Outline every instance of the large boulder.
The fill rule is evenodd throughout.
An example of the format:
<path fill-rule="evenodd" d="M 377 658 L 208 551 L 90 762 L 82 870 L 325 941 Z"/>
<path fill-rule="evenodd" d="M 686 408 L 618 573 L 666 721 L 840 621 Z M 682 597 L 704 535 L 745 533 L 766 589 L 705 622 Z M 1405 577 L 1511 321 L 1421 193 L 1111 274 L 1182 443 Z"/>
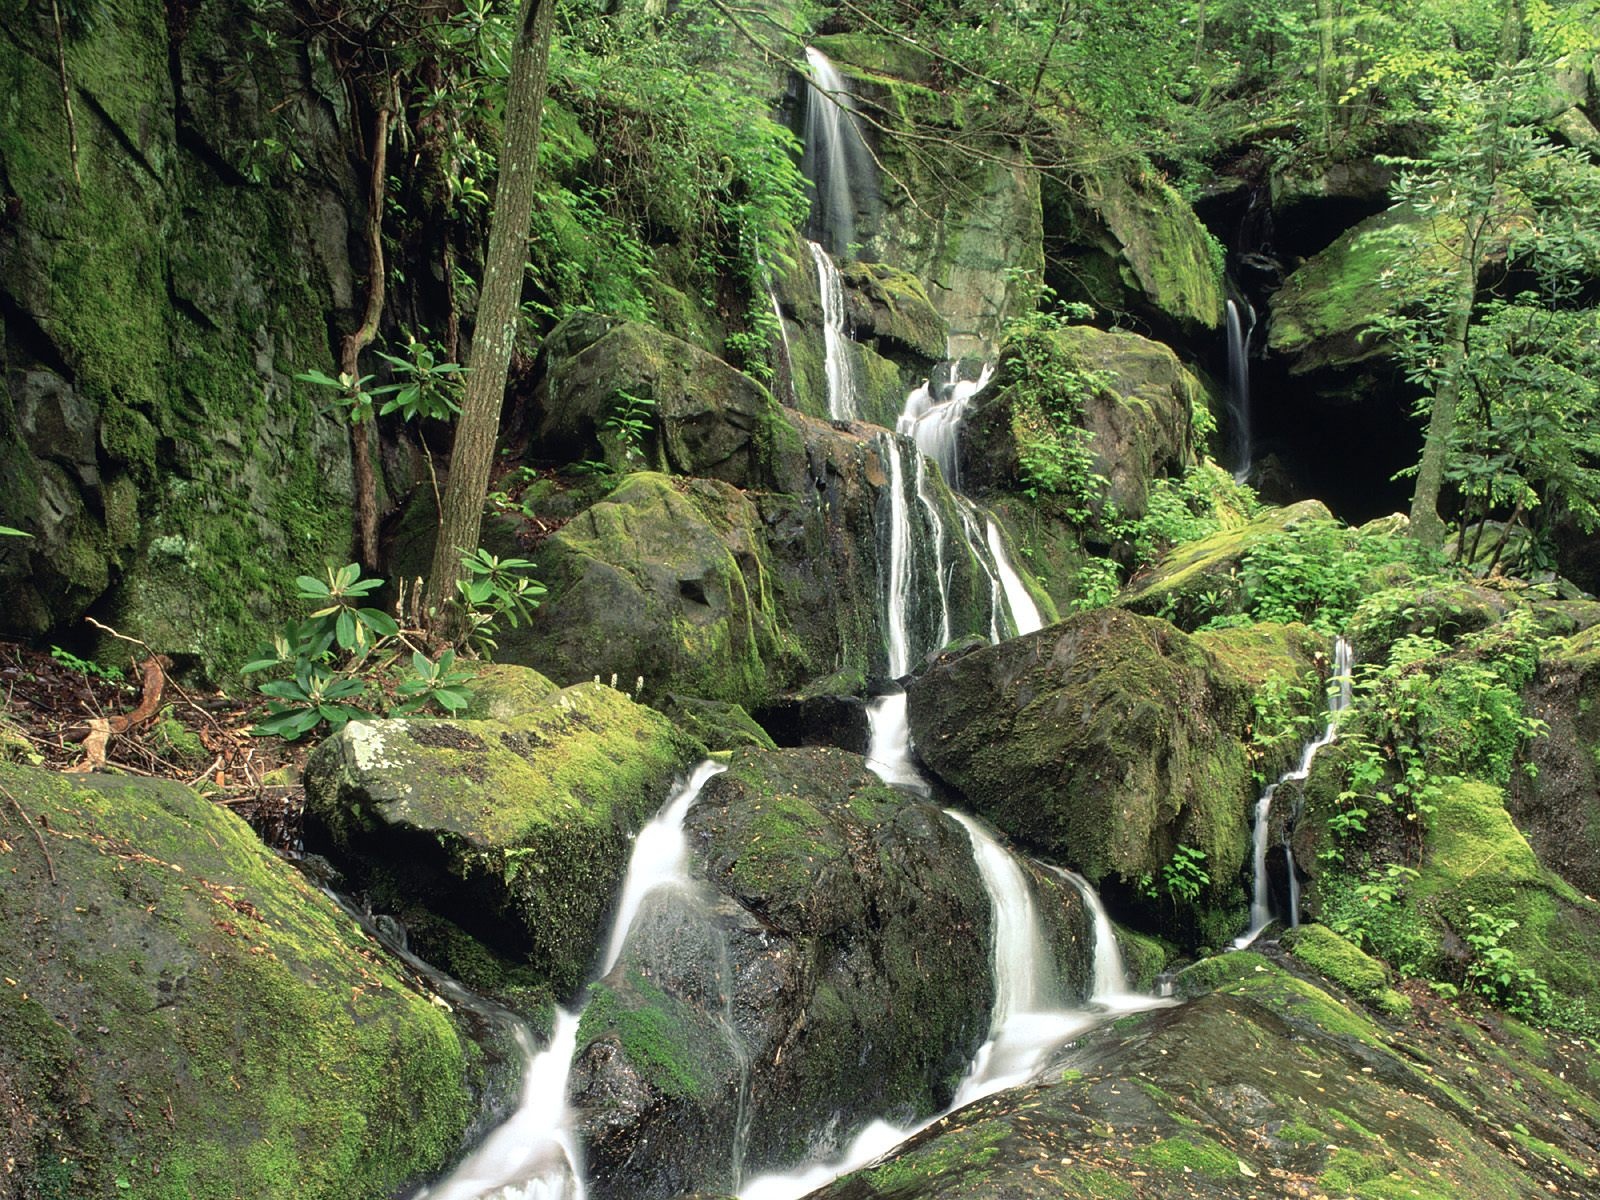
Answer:
<path fill-rule="evenodd" d="M 883 1158 L 813 1194 L 820 1200 L 883 1200 L 929 1195 L 959 1200 L 1113 1197 L 1140 1200 L 1363 1196 L 1513 1200 L 1544 1194 L 1589 1195 L 1599 1172 L 1600 1103 L 1582 1042 L 1462 1013 L 1427 997 L 1427 1019 L 1401 1026 L 1365 1015 L 1334 986 L 1248 951 L 1202 962 L 1178 980 L 1196 998 L 1179 1008 L 1124 1020 L 1090 1035 L 1037 1084 L 992 1096 L 941 1120 Z"/>
<path fill-rule="evenodd" d="M 325 43 L 294 37 L 288 12 L 261 14 L 227 3 L 200 7 L 171 22 L 161 5 L 127 5 L 111 18 L 73 24 L 66 49 L 76 116 L 76 150 L 70 149 L 50 13 L 31 9 L 0 29 L 0 89 L 7 98 L 0 126 L 0 169 L 8 199 L 0 231 L 0 322 L 6 347 L 0 395 L 0 522 L 35 534 L 0 547 L 0 636 L 62 636 L 92 608 L 105 623 L 218 675 L 244 661 L 262 623 L 287 614 L 291 579 L 309 564 L 346 553 L 351 531 L 350 435 L 327 394 L 292 378 L 311 367 L 334 372 L 329 326 L 359 324 L 351 247 L 365 206 L 361 180 L 350 168 L 363 154 Z M 237 38 L 247 15 L 267 31 L 260 40 Z"/>
<path fill-rule="evenodd" d="M 674 774 L 704 752 L 662 716 L 602 684 L 586 683 L 555 691 L 508 720 L 380 720 L 352 722 L 316 749 L 306 766 L 308 835 L 372 894 L 376 906 L 412 910 L 449 922 L 421 952 L 473 981 L 475 957 L 451 935 L 457 927 L 564 996 L 584 980 L 628 862 L 632 836 L 663 801 Z"/>
<path fill-rule="evenodd" d="M 700 892 L 658 891 L 644 909 L 614 970 L 595 986 L 582 1023 L 573 1087 L 598 1200 L 731 1191 L 743 1175 L 802 1162 L 813 1153 L 841 1147 L 873 1117 L 906 1122 L 945 1107 L 989 1026 L 991 913 L 966 831 L 935 807 L 886 788 L 855 756 L 824 748 L 766 752 L 737 750 L 726 773 L 712 778 L 688 814 L 686 829 L 695 870 L 710 886 Z M 1083 994 L 1091 935 L 1075 890 L 1042 870 L 1034 875 L 1040 901 L 1053 915 L 1060 972 L 1068 994 Z"/>
<path fill-rule="evenodd" d="M 1080 426 L 1089 432 L 1094 473 L 1106 481 L 1101 500 L 1113 504 L 1120 518 L 1137 519 L 1145 514 L 1151 483 L 1158 477 L 1180 475 L 1196 456 L 1191 417 L 1196 405 L 1205 405 L 1204 387 L 1167 346 L 1125 331 L 1103 331 L 1087 326 L 1067 326 L 1045 333 L 1053 378 L 1057 369 L 1082 382 L 1077 397 L 1059 399 L 1081 406 Z M 1049 407 L 1055 397 L 1039 396 L 1039 389 L 1050 385 L 1029 375 L 1025 357 L 1003 348 L 999 373 L 994 384 L 978 397 L 964 426 L 961 447 L 961 479 L 968 489 L 1018 491 L 1026 481 L 1024 463 L 1028 455 L 1050 452 L 1039 443 L 1060 441 Z"/>
<path fill-rule="evenodd" d="M 1236 922 L 1243 897 L 1239 874 L 1249 855 L 1250 829 L 1246 816 L 1254 789 L 1242 739 L 1248 719 L 1248 687 L 1195 640 L 1167 623 L 1112 609 L 1076 615 L 1032 634 L 937 663 L 908 688 L 909 719 L 916 749 L 930 769 L 1003 830 L 1059 862 L 1069 863 L 1123 904 L 1150 902 L 1143 919 L 1159 922 L 1162 911 L 1177 914 L 1180 937 L 1217 939 Z M 1187 896 L 1168 870 L 1181 846 L 1200 852 L 1210 883 Z M 1166 882 L 1172 904 L 1154 904 L 1149 892 Z"/>
<path fill-rule="evenodd" d="M 770 423 L 779 419 L 776 402 L 761 384 L 706 351 L 646 324 L 579 313 L 554 328 L 540 349 L 543 374 L 532 399 L 538 415 L 532 432 L 541 457 L 579 462 L 597 455 L 616 470 L 649 464 L 674 473 L 720 480 L 738 487 L 752 486 L 761 476 L 764 443 Z M 618 423 L 628 419 L 632 406 L 643 425 L 626 434 Z"/>
<path fill-rule="evenodd" d="M 222 1200 L 240 1196 L 383 1200 L 441 1169 L 456 1151 L 473 1115 L 479 1055 L 459 1034 L 444 1006 L 386 963 L 345 913 L 261 845 L 242 820 L 175 783 L 91 775 L 71 777 L 0 763 L 0 864 L 7 875 L 0 901 L 0 1192 L 17 1197 L 151 1196 Z"/>

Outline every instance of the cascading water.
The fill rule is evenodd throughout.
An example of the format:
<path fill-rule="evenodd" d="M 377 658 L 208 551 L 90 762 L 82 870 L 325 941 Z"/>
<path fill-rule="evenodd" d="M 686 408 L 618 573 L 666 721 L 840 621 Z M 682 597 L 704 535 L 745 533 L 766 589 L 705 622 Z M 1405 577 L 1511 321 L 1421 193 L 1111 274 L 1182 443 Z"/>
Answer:
<path fill-rule="evenodd" d="M 849 350 L 850 342 L 846 328 L 845 302 L 842 279 L 833 259 L 819 243 L 813 241 L 808 243 L 817 272 L 824 329 L 825 369 L 829 417 L 836 420 L 854 419 L 857 415 L 857 391 L 855 377 L 854 359 Z"/>
<path fill-rule="evenodd" d="M 857 181 L 870 184 L 861 195 L 865 199 L 872 191 L 877 167 L 862 135 L 854 99 L 842 75 L 822 52 L 812 47 L 805 49 L 811 86 L 808 92 L 804 128 L 802 171 L 814 189 L 810 223 L 812 237 L 837 258 L 851 257 L 858 213 Z"/>
<path fill-rule="evenodd" d="M 949 372 L 936 374 L 936 379 L 944 375 L 944 382 L 937 385 L 931 380 L 910 393 L 896 425 L 897 431 L 912 438 L 920 451 L 937 463 L 946 482 L 954 489 L 959 490 L 959 439 L 961 427 L 971 400 L 986 387 L 993 375 L 993 367 L 985 363 L 977 380 L 966 380 L 959 378 L 959 368 L 954 366 Z"/>
<path fill-rule="evenodd" d="M 525 1026 L 516 1027 L 516 1038 L 526 1060 L 519 1103 L 505 1121 L 448 1176 L 418 1193 L 414 1200 L 584 1200 L 583 1169 L 566 1094 L 582 1011 L 559 1010 L 548 1048 L 537 1051 Z M 688 883 L 687 856 L 682 829 L 685 814 L 708 780 L 727 768 L 706 760 L 670 795 L 664 808 L 636 839 L 601 975 L 613 968 L 645 897 L 658 888 Z"/>
<path fill-rule="evenodd" d="M 1006 552 L 1003 540 L 996 522 L 991 518 L 986 521 L 986 541 L 994 560 L 997 573 L 1004 591 L 1013 626 L 1018 636 L 1036 631 L 1044 625 L 1040 613 Z"/>
<path fill-rule="evenodd" d="M 1330 683 L 1327 707 L 1328 720 L 1321 734 L 1303 747 L 1298 765 L 1264 790 L 1256 806 L 1252 841 L 1253 885 L 1249 929 L 1233 942 L 1234 948 L 1244 948 L 1255 940 L 1273 919 L 1267 864 L 1267 843 L 1272 805 L 1278 789 L 1285 783 L 1300 782 L 1307 778 L 1316 755 L 1337 737 L 1339 715 L 1349 707 L 1352 695 L 1350 675 L 1353 655 L 1349 643 L 1341 636 L 1335 643 L 1334 675 Z M 1287 915 L 1292 924 L 1298 921 L 1298 888 L 1295 880 L 1296 868 L 1286 840 L 1284 844 L 1290 883 L 1290 911 Z"/>
<path fill-rule="evenodd" d="M 1246 303 L 1242 314 L 1237 303 L 1231 299 L 1226 302 L 1226 320 L 1228 364 L 1228 402 L 1233 425 L 1232 449 L 1235 466 L 1234 475 L 1236 482 L 1246 482 L 1252 465 L 1253 443 L 1248 350 L 1257 317 L 1253 308 Z"/>

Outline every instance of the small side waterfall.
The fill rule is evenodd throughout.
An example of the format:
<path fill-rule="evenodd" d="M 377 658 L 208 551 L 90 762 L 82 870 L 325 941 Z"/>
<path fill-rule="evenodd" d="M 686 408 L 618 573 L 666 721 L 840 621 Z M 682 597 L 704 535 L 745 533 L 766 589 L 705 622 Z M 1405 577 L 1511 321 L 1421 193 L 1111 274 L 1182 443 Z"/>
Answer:
<path fill-rule="evenodd" d="M 1253 440 L 1248 351 L 1256 320 L 1256 312 L 1247 302 L 1242 313 L 1237 303 L 1231 299 L 1226 302 L 1226 320 L 1228 371 L 1228 403 L 1233 425 L 1231 444 L 1235 466 L 1234 477 L 1237 482 L 1247 482 L 1253 460 Z"/>
<path fill-rule="evenodd" d="M 1234 948 L 1243 948 L 1251 944 L 1273 920 L 1267 865 L 1269 827 L 1272 805 L 1277 791 L 1284 783 L 1304 781 L 1308 776 L 1316 755 L 1337 737 L 1339 715 L 1349 707 L 1352 697 L 1351 684 L 1352 648 L 1341 636 L 1335 643 L 1334 675 L 1330 682 L 1327 706 L 1328 720 L 1321 734 L 1304 745 L 1298 765 L 1264 790 L 1256 806 L 1252 842 L 1253 864 L 1253 886 L 1249 929 L 1233 942 Z M 1295 878 L 1296 870 L 1291 850 L 1286 839 L 1282 846 L 1286 855 L 1290 885 L 1290 911 L 1286 918 L 1293 924 L 1298 923 L 1298 886 Z"/>
<path fill-rule="evenodd" d="M 997 524 L 991 517 L 986 522 L 986 537 L 1005 596 L 1016 634 L 1021 635 L 1037 631 L 1044 625 L 1039 611 L 1010 560 Z"/>
<path fill-rule="evenodd" d="M 836 257 L 849 258 L 853 252 L 858 211 L 857 182 L 875 181 L 876 165 L 862 135 L 854 99 L 842 75 L 821 51 L 808 46 L 806 56 L 812 86 L 808 89 L 804 130 L 802 170 L 815 189 L 811 211 L 811 234 Z"/>
<path fill-rule="evenodd" d="M 808 245 L 816 268 L 824 325 L 825 368 L 829 417 L 836 420 L 854 419 L 858 414 L 857 391 L 854 359 L 850 352 L 850 341 L 846 327 L 846 313 L 842 279 L 833 258 L 818 242 L 812 241 Z"/>
<path fill-rule="evenodd" d="M 582 1011 L 559 1010 L 548 1048 L 538 1052 L 525 1026 L 516 1027 L 516 1039 L 525 1056 L 522 1091 L 517 1107 L 499 1127 L 445 1178 L 419 1192 L 413 1200 L 584 1200 L 583 1166 L 566 1097 Z M 687 856 L 681 823 L 708 780 L 727 768 L 710 760 L 700 764 L 670 796 L 660 812 L 636 839 L 601 974 L 607 974 L 614 965 L 645 897 L 655 889 L 687 882 Z"/>

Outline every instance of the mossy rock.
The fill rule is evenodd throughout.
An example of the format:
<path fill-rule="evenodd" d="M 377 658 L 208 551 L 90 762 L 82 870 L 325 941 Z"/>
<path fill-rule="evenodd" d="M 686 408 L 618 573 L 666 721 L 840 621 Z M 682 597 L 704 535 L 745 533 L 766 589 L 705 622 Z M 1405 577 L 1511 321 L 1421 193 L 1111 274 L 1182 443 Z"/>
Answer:
<path fill-rule="evenodd" d="M 762 385 L 706 351 L 640 322 L 619 322 L 579 313 L 552 330 L 542 349 L 543 378 L 535 392 L 535 443 L 540 454 L 555 461 L 605 460 L 613 469 L 625 470 L 648 464 L 674 473 L 717 479 L 745 488 L 762 479 L 762 433 L 767 422 L 778 418 L 775 401 Z M 628 437 L 619 423 L 632 419 L 641 423 L 634 438 Z"/>
<path fill-rule="evenodd" d="M 630 690 L 643 678 L 643 696 L 653 700 L 672 690 L 750 706 L 795 677 L 800 649 L 782 615 L 762 516 L 752 499 L 729 485 L 710 481 L 676 481 L 660 474 L 642 473 L 627 477 L 608 495 L 570 520 L 540 546 L 536 561 L 550 593 L 527 626 L 500 634 L 500 658 L 531 666 L 568 685 L 598 675 Z"/>
<path fill-rule="evenodd" d="M 314 751 L 306 767 L 308 831 L 378 899 L 417 903 L 483 940 L 493 951 L 529 967 L 565 997 L 584 979 L 627 864 L 631 836 L 659 806 L 675 773 L 703 754 L 701 746 L 661 715 L 600 684 L 580 684 L 561 690 L 511 723 L 483 720 L 401 720 L 352 722 Z"/>
<path fill-rule="evenodd" d="M 1271 782 L 1294 766 L 1306 737 L 1298 734 L 1309 725 L 1321 725 L 1327 705 L 1325 689 L 1333 669 L 1331 641 L 1303 625 L 1259 622 L 1237 627 L 1196 631 L 1193 638 L 1253 691 L 1258 706 L 1271 704 L 1271 711 L 1258 711 L 1254 723 L 1251 751 L 1257 780 Z M 1275 740 L 1267 741 L 1264 726 L 1282 729 Z"/>
<path fill-rule="evenodd" d="M 1592 1026 L 1600 1000 L 1600 907 L 1539 861 L 1505 805 L 1503 791 L 1483 781 L 1444 781 L 1433 802 L 1418 876 L 1404 880 L 1393 902 L 1376 909 L 1355 890 L 1361 877 L 1346 866 L 1319 859 L 1321 849 L 1335 848 L 1349 861 L 1356 847 L 1331 847 L 1326 821 L 1338 803 L 1325 782 L 1307 788 L 1305 813 L 1295 843 L 1296 859 L 1313 879 L 1306 898 L 1311 911 L 1327 924 L 1364 931 L 1364 945 L 1397 969 L 1462 984 L 1476 955 L 1466 937 L 1477 933 L 1473 913 L 1512 923 L 1499 935 L 1498 944 L 1511 953 L 1517 970 L 1530 969 L 1549 989 L 1554 1008 L 1540 1016 L 1585 1028 Z M 1336 763 L 1327 768 L 1337 782 Z M 1522 1001 L 1537 1008 L 1539 1000 Z"/>
<path fill-rule="evenodd" d="M 888 358 L 920 365 L 927 371 L 946 356 L 946 330 L 944 320 L 933 307 L 921 282 L 913 274 L 885 264 L 855 261 L 841 267 L 841 277 L 847 289 L 847 323 L 856 339 L 872 342 L 879 353 Z"/>
<path fill-rule="evenodd" d="M 1104 890 L 1113 884 L 1128 903 L 1140 904 L 1137 886 L 1144 875 L 1158 880 L 1180 844 L 1201 851 L 1210 882 L 1198 904 L 1152 905 L 1140 914 L 1146 928 L 1175 912 L 1184 928 L 1172 931 L 1194 943 L 1199 926 L 1232 919 L 1243 899 L 1240 876 L 1251 842 L 1246 813 L 1254 790 L 1241 738 L 1248 718 L 1248 688 L 1193 639 L 1168 624 L 1114 609 L 1073 616 L 1038 632 L 937 663 L 908 688 L 910 725 L 918 752 L 933 772 L 1006 832 L 1058 861 L 1071 864 Z"/>
<path fill-rule="evenodd" d="M 1085 382 L 1080 425 L 1089 432 L 1094 472 L 1107 481 L 1102 500 L 1114 506 L 1119 517 L 1134 519 L 1145 515 L 1151 483 L 1158 477 L 1179 475 L 1195 458 L 1191 419 L 1194 406 L 1204 403 L 1204 387 L 1167 346 L 1126 331 L 1102 331 L 1089 326 L 1067 326 L 1048 333 L 1052 354 L 1063 367 L 1079 373 Z M 996 382 L 978 397 L 963 428 L 961 469 L 964 486 L 980 490 L 1020 491 L 1024 482 L 1022 464 L 1036 440 L 1047 435 L 1051 422 L 1032 395 L 1038 384 L 1022 374 L 1021 360 L 1003 346 Z"/>
<path fill-rule="evenodd" d="M 0 782 L 17 804 L 0 807 L 0 866 L 8 875 L 0 896 L 0 1019 L 1 1133 L 9 1193 L 25 1197 L 130 1195 L 164 1198 L 313 1197 L 382 1199 L 440 1170 L 456 1151 L 474 1113 L 481 1059 L 442 1006 L 389 966 L 344 912 L 263 847 L 243 822 L 176 783 L 95 776 L 69 777 L 0 764 Z"/>
<path fill-rule="evenodd" d="M 1340 398 L 1356 400 L 1374 377 L 1387 377 L 1394 373 L 1385 339 L 1369 331 L 1375 317 L 1390 309 L 1393 300 L 1385 285 L 1388 273 L 1397 261 L 1407 260 L 1443 269 L 1453 261 L 1461 227 L 1452 234 L 1448 220 L 1420 214 L 1405 206 L 1396 206 L 1356 224 L 1294 271 L 1272 297 L 1266 345 L 1269 355 L 1286 363 L 1291 378 Z M 1504 258 L 1512 221 L 1505 230 L 1484 238 L 1484 263 Z"/>
<path fill-rule="evenodd" d="M 1143 159 L 1123 154 L 1104 154 L 1069 187 L 1052 180 L 1045 187 L 1044 204 L 1048 229 L 1046 279 L 1063 299 L 1081 301 L 1115 317 L 1129 312 L 1160 330 L 1195 339 L 1222 328 L 1224 314 L 1221 246 L 1215 243 L 1185 200 Z M 1105 147 L 1077 145 L 1071 151 L 1080 155 Z"/>
<path fill-rule="evenodd" d="M 670 693 L 661 705 L 662 710 L 683 731 L 713 750 L 730 750 L 741 745 L 770 750 L 777 748 L 768 733 L 739 705 Z"/>
<path fill-rule="evenodd" d="M 1214 617 L 1238 613 L 1245 598 L 1238 580 L 1239 565 L 1252 548 L 1304 523 L 1333 520 L 1323 503 L 1309 499 L 1287 507 L 1270 509 L 1246 523 L 1221 529 L 1205 538 L 1173 548 L 1150 573 L 1134 580 L 1118 602 L 1134 612 L 1162 616 L 1188 629 Z"/>
<path fill-rule="evenodd" d="M 1320 924 L 1308 924 L 1286 931 L 1280 940 L 1283 945 L 1302 963 L 1361 1000 L 1372 1004 L 1391 1017 L 1402 1018 L 1411 1014 L 1411 1001 L 1390 987 L 1390 973 L 1387 967 L 1335 932 Z"/>
<path fill-rule="evenodd" d="M 796 1166 L 818 1151 L 843 1146 L 872 1118 L 909 1122 L 944 1107 L 989 1028 L 991 911 L 965 830 L 936 807 L 886 787 L 856 756 L 821 748 L 766 751 L 740 747 L 691 807 L 685 825 L 695 872 L 710 882 L 710 894 L 663 890 L 645 904 L 614 971 L 591 990 L 602 1011 L 585 1017 L 573 1086 L 597 1200 L 727 1190 L 737 1185 L 732 1157 L 743 1120 L 742 1163 L 746 1173 Z M 1058 881 L 1040 893 L 1062 910 L 1081 958 L 1087 919 L 1073 889 Z"/>
<path fill-rule="evenodd" d="M 469 687 L 469 703 L 460 715 L 468 719 L 484 719 L 513 724 L 522 718 L 537 713 L 561 687 L 539 673 L 528 668 L 505 663 L 479 662 L 469 664 L 472 675 Z"/>
<path fill-rule="evenodd" d="M 1430 1014 L 1440 1027 L 1392 1031 L 1265 957 L 1241 952 L 1208 962 L 1211 980 L 1180 1008 L 1123 1019 L 1089 1034 L 1036 1084 L 980 1100 L 916 1135 L 884 1157 L 815 1193 L 820 1200 L 885 1200 L 934 1195 L 964 1200 L 1001 1196 L 1032 1200 L 1069 1196 L 1124 1200 L 1164 1200 L 1179 1196 L 1226 1200 L 1291 1195 L 1443 1200 L 1466 1195 L 1504 1200 L 1542 1194 L 1547 1182 L 1572 1195 L 1588 1195 L 1600 1170 L 1592 1136 L 1600 1123 L 1592 1082 L 1568 1083 L 1583 1072 L 1581 1047 L 1521 1043 L 1514 1028 L 1476 1027 L 1441 1008 Z"/>

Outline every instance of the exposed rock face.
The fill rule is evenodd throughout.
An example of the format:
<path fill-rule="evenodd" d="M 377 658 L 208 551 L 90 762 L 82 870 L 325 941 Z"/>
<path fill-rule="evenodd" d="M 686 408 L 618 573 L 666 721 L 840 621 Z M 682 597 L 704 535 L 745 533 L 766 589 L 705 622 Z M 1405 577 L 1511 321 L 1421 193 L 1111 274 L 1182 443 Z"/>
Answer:
<path fill-rule="evenodd" d="M 170 25 L 161 5 L 134 4 L 68 38 L 67 55 L 74 90 L 81 189 L 74 180 L 48 8 L 20 10 L 0 30 L 0 75 L 8 98 L 0 154 L 10 205 L 0 227 L 0 315 L 5 343 L 0 395 L 0 522 L 37 535 L 0 546 L 0 635 L 36 636 L 74 626 L 87 608 L 164 652 L 194 656 L 213 673 L 235 670 L 285 581 L 317 559 L 345 553 L 351 529 L 348 433 L 326 400 L 290 377 L 312 367 L 331 370 L 330 321 L 356 323 L 349 212 L 362 210 L 346 96 L 319 44 L 284 34 L 275 48 L 236 37 L 250 18 L 272 31 L 275 16 L 226 3 L 196 6 Z M 303 170 L 262 147 L 292 144 Z"/>
<path fill-rule="evenodd" d="M 97 776 L 70 777 L 0 764 L 0 782 L 19 807 L 0 807 L 5 884 L 0 901 L 0 1143 L 6 1194 L 26 1197 L 140 1194 L 220 1200 L 238 1196 L 382 1199 L 438 1170 L 453 1156 L 473 1114 L 477 1056 L 446 1015 L 384 961 L 348 917 L 260 844 L 242 821 L 178 784 Z"/>
<path fill-rule="evenodd" d="M 702 749 L 661 715 L 600 684 L 580 684 L 551 694 L 512 720 L 398 720 L 353 722 L 314 751 L 306 770 L 308 832 L 325 839 L 333 856 L 382 901 L 420 906 L 464 929 L 567 995 L 581 983 L 606 926 L 611 902 L 625 872 L 632 836 L 659 806 L 675 772 L 702 755 Z M 441 961 L 439 965 L 470 976 L 471 967 Z"/>
<path fill-rule="evenodd" d="M 905 1120 L 943 1108 L 987 1030 L 990 1002 L 990 909 L 965 830 L 935 807 L 884 787 L 854 756 L 823 748 L 770 752 L 737 750 L 728 771 L 710 781 L 686 820 L 692 858 L 710 886 L 695 893 L 657 892 L 642 914 L 614 971 L 594 986 L 580 1035 L 573 1095 L 580 1109 L 594 1193 L 603 1200 L 732 1190 L 740 1166 L 747 1176 L 843 1144 L 872 1117 Z M 1040 901 L 1054 913 L 1062 973 L 1080 996 L 1088 975 L 1088 921 L 1074 890 L 1040 871 Z"/>
<path fill-rule="evenodd" d="M 1515 772 L 1507 800 L 1517 826 L 1525 831 L 1540 860 L 1588 896 L 1600 894 L 1600 694 L 1600 631 L 1592 628 L 1547 649 L 1537 676 L 1524 691 L 1529 714 L 1547 723 L 1547 734 L 1530 742 L 1527 753 L 1533 772 Z"/>
<path fill-rule="evenodd" d="M 1248 718 L 1247 687 L 1192 638 L 1166 623 L 1110 609 L 1076 615 L 1036 633 L 938 662 L 908 689 L 910 725 L 917 751 L 931 769 L 1006 833 L 1079 870 L 1097 885 L 1134 885 L 1146 874 L 1157 880 L 1180 844 L 1202 851 L 1210 881 L 1200 905 L 1218 929 L 1226 926 L 1243 895 L 1237 879 L 1249 853 L 1250 831 L 1245 816 L 1254 789 L 1240 738 Z M 1174 900 L 1174 909 L 1198 920 L 1199 910 Z"/>
<path fill-rule="evenodd" d="M 1579 1042 L 1467 1016 L 1417 990 L 1429 1019 L 1398 1028 L 1363 1011 L 1334 987 L 1296 974 L 1283 962 L 1247 952 L 1205 961 L 1179 980 L 1195 999 L 1178 1009 L 1152 1013 L 1092 1035 L 1039 1084 L 992 1096 L 940 1122 L 882 1161 L 815 1193 L 824 1200 L 882 1200 L 910 1196 L 1051 1200 L 1064 1195 L 1163 1200 L 1178 1196 L 1244 1200 L 1265 1195 L 1471 1197 L 1514 1200 L 1551 1191 L 1587 1195 L 1600 1164 L 1593 1147 L 1600 1134 L 1600 1103 Z"/>
<path fill-rule="evenodd" d="M 581 314 L 558 325 L 543 343 L 544 376 L 533 398 L 539 415 L 534 434 L 541 455 L 558 461 L 587 459 L 598 446 L 613 469 L 630 469 L 626 441 L 612 425 L 634 399 L 643 403 L 641 418 L 652 430 L 638 439 L 641 457 L 672 473 L 719 480 L 740 487 L 752 486 L 760 476 L 763 437 L 777 416 L 775 401 L 760 384 L 715 356 L 650 325 Z"/>
<path fill-rule="evenodd" d="M 1224 318 L 1221 251 L 1185 201 L 1146 164 L 1122 155 L 1107 155 L 1106 164 L 1078 177 L 1081 186 L 1069 190 L 1052 181 L 1044 193 L 1046 279 L 1063 299 L 1083 301 L 1120 319 L 1126 313 L 1158 332 L 1198 341 L 1220 329 Z"/>
<path fill-rule="evenodd" d="M 935 166 L 921 145 L 902 138 L 870 135 L 886 173 L 880 181 L 881 216 L 876 229 L 862 231 L 866 257 L 902 266 L 917 277 L 948 328 L 952 355 L 991 353 L 1004 320 L 1026 309 L 1032 298 L 1020 275 L 1043 267 L 1038 175 L 1009 144 L 996 140 L 984 157 L 953 154 L 940 156 Z M 848 77 L 853 92 L 876 123 L 894 131 L 912 124 L 944 126 L 959 140 L 965 120 L 944 94 L 928 86 L 932 64 L 923 52 L 892 39 L 857 33 L 823 36 L 813 39 Z"/>

